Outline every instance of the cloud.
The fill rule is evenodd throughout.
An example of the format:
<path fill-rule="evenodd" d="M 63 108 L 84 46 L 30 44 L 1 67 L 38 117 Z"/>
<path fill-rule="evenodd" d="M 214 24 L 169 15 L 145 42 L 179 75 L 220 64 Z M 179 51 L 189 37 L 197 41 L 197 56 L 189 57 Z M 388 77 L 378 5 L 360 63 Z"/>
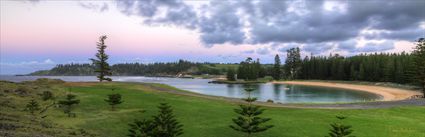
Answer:
<path fill-rule="evenodd" d="M 42 0 L 23 0 L 34 4 L 40 2 Z"/>
<path fill-rule="evenodd" d="M 240 52 L 246 54 L 251 54 L 255 53 L 255 50 L 247 50 L 245 51 Z"/>
<path fill-rule="evenodd" d="M 53 64 L 54 62 L 50 59 L 46 59 L 46 60 L 42 62 L 45 64 Z"/>
<path fill-rule="evenodd" d="M 315 54 L 318 54 L 332 50 L 335 46 L 335 44 L 331 43 L 313 43 L 311 44 L 307 44 L 303 46 L 303 49 L 308 52 Z"/>
<path fill-rule="evenodd" d="M 397 40 L 404 40 L 413 41 L 418 38 L 421 37 L 425 37 L 425 29 L 417 28 L 413 27 L 411 28 L 405 29 L 394 32 L 395 31 L 377 31 L 369 33 L 367 33 L 363 36 L 367 39 L 376 39 L 380 40 L 384 39 Z"/>
<path fill-rule="evenodd" d="M 358 37 L 365 37 L 369 39 L 410 40 L 415 39 L 421 35 L 424 30 L 420 28 L 420 23 L 425 21 L 425 13 L 422 7 L 425 3 L 424 1 L 414 1 L 404 2 L 396 0 L 382 1 L 375 0 L 369 1 L 283 1 L 268 0 L 256 1 L 210 1 L 202 6 L 200 10 L 195 9 L 194 7 L 180 0 L 172 1 L 150 0 L 146 1 L 118 1 L 119 5 L 123 13 L 130 14 L 135 14 L 146 18 L 145 22 L 150 24 L 159 23 L 171 24 L 197 30 L 200 34 L 200 40 L 208 47 L 218 44 L 230 43 L 235 45 L 240 44 L 251 44 L 292 43 L 307 44 L 303 49 L 315 52 L 329 49 L 332 46 L 322 43 L 337 42 L 343 42 Z M 352 42 L 339 44 L 337 49 L 352 51 L 356 48 Z M 385 32 L 368 34 L 362 34 L 360 30 L 367 29 L 374 29 L 385 30 Z"/>
<path fill-rule="evenodd" d="M 55 64 L 55 62 L 54 61 L 50 59 L 47 59 L 43 61 L 25 61 L 18 63 L 7 63 L 1 62 L 0 64 L 3 65 L 14 66 L 18 66 L 33 65 L 44 65 L 51 64 Z"/>
<path fill-rule="evenodd" d="M 55 66 L 55 62 L 50 59 L 47 59 L 43 61 L 26 61 L 18 63 L 12 63 L 0 62 L 0 74 L 26 74 L 39 70 L 43 70 L 50 69 Z"/>
<path fill-rule="evenodd" d="M 356 51 L 357 47 L 357 41 L 356 41 L 352 39 L 353 40 L 349 40 L 338 43 L 337 49 L 341 51 L 347 51 L 352 52 Z"/>
<path fill-rule="evenodd" d="M 362 47 L 356 50 L 359 52 L 380 52 L 394 49 L 395 48 L 394 46 L 394 42 L 390 41 L 385 41 L 387 42 L 377 43 L 371 42 L 364 44 L 366 45 Z"/>
<path fill-rule="evenodd" d="M 256 53 L 261 55 L 265 55 L 270 53 L 270 51 L 269 47 L 263 47 L 258 49 L 257 48 Z"/>
<path fill-rule="evenodd" d="M 350 43 L 345 43 L 356 38 L 362 37 L 369 40 L 386 40 L 390 41 L 399 40 L 413 41 L 420 37 L 425 37 L 424 31 L 425 13 L 423 7 L 425 1 L 416 0 L 408 1 L 393 0 L 347 1 L 322 0 L 308 1 L 301 0 L 291 1 L 264 0 L 258 1 L 234 1 L 230 0 L 216 1 L 215 0 L 198 2 L 191 2 L 180 0 L 146 0 L 142 1 L 126 0 L 115 0 L 117 6 L 121 13 L 131 16 L 135 16 L 142 17 L 144 24 L 161 24 L 179 26 L 196 31 L 200 34 L 199 39 L 206 47 L 210 47 L 226 43 L 235 45 L 244 44 L 262 45 L 267 44 L 288 44 L 293 43 L 302 44 L 306 44 L 305 49 L 310 50 L 314 48 L 311 44 L 319 46 L 324 46 L 324 50 L 330 46 L 322 43 L 342 43 L 337 46 L 337 50 L 355 51 L 357 47 Z M 109 9 L 106 3 L 101 4 L 85 3 L 80 2 L 80 6 L 84 8 L 93 9 L 97 11 L 105 11 Z M 362 33 L 363 30 L 379 30 L 371 33 Z M 30 0 L 29 1 L 37 2 L 40 0 Z"/>
<path fill-rule="evenodd" d="M 425 12 L 423 8 L 425 1 L 407 1 L 391 0 L 383 1 L 379 0 L 363 1 L 337 1 L 327 0 L 305 1 L 280 1 L 272 0 L 250 1 L 205 1 L 196 8 L 194 5 L 182 0 L 170 0 L 124 1 L 118 0 L 117 4 L 122 13 L 129 15 L 136 15 L 144 18 L 144 23 L 149 24 L 164 24 L 180 26 L 199 32 L 201 42 L 208 47 L 227 43 L 235 45 L 242 44 L 256 44 L 260 45 L 269 44 L 286 44 L 295 43 L 303 45 L 303 49 L 315 53 L 332 49 L 335 45 L 330 45 L 327 43 L 340 43 L 335 46 L 338 50 L 353 51 L 359 51 L 353 39 L 361 37 L 371 40 L 406 40 L 411 41 L 424 36 L 424 28 L 419 27 L 425 22 Z M 363 30 L 381 30 L 373 33 L 362 33 Z M 380 45 L 365 45 L 372 49 Z M 385 50 L 390 47 L 383 45 Z"/>
<path fill-rule="evenodd" d="M 146 24 L 154 24 L 158 23 L 165 24 L 181 26 L 191 29 L 194 29 L 198 23 L 197 15 L 192 7 L 184 3 L 180 0 L 146 0 L 142 1 L 128 0 L 117 0 L 117 5 L 121 12 L 127 15 L 134 15 L 142 17 L 145 19 L 144 22 Z"/>
<path fill-rule="evenodd" d="M 292 48 L 300 47 L 302 45 L 298 44 L 290 43 L 292 44 L 284 44 L 276 46 L 279 47 L 278 50 L 279 52 L 286 53 L 287 51 L 288 50 Z"/>
<path fill-rule="evenodd" d="M 201 16 L 199 19 L 200 21 L 198 25 L 201 34 L 200 38 L 203 43 L 209 45 L 219 44 L 223 44 L 227 42 L 233 44 L 239 44 L 243 43 L 246 38 L 243 30 L 243 26 L 242 22 L 237 14 L 237 10 L 235 9 L 233 4 L 229 2 L 218 1 L 214 1 L 210 3 L 215 6 L 206 7 L 209 13 L 209 16 Z"/>
<path fill-rule="evenodd" d="M 236 55 L 225 55 L 219 54 L 218 57 L 224 60 L 228 60 L 231 59 L 239 57 Z"/>
<path fill-rule="evenodd" d="M 108 4 L 106 3 L 101 4 L 91 3 L 86 3 L 80 2 L 79 5 L 80 6 L 86 9 L 88 9 L 101 12 L 107 11 L 109 8 Z"/>

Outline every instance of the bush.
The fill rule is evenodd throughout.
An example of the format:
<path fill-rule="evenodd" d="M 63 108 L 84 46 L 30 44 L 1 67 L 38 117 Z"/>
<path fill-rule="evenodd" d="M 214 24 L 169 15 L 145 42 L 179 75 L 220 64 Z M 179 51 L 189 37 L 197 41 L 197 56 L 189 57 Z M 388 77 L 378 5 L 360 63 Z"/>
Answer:
<path fill-rule="evenodd" d="M 34 115 L 36 111 L 40 110 L 41 109 L 39 104 L 38 103 L 38 102 L 33 99 L 31 100 L 26 105 L 25 110 L 30 112 L 31 115 Z"/>
<path fill-rule="evenodd" d="M 46 100 L 53 99 L 54 98 L 53 93 L 49 91 L 43 91 L 43 93 L 39 94 L 41 97 L 43 101 L 48 101 Z"/>
<path fill-rule="evenodd" d="M 121 98 L 121 94 L 109 94 L 107 99 L 105 99 L 105 103 L 106 102 L 111 106 L 111 110 L 113 111 L 115 110 L 115 106 L 122 103 Z"/>
<path fill-rule="evenodd" d="M 66 97 L 66 99 L 62 100 L 61 100 L 57 103 L 62 107 L 65 114 L 68 114 L 68 117 L 75 117 L 76 115 L 70 111 L 72 111 L 72 106 L 80 103 L 80 100 L 78 99 L 76 99 L 76 95 L 70 94 L 69 93 Z"/>
<path fill-rule="evenodd" d="M 28 87 L 24 86 L 22 86 L 18 87 L 15 91 L 15 93 L 21 96 L 25 96 L 29 94 L 30 90 Z"/>

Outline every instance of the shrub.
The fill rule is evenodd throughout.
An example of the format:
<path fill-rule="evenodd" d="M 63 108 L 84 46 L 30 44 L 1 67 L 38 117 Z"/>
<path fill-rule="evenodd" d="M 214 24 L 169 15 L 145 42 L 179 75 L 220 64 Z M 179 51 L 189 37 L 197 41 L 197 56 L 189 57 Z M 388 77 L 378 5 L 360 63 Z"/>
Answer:
<path fill-rule="evenodd" d="M 39 94 L 44 102 L 45 101 L 46 101 L 54 98 L 53 93 L 49 91 L 44 91 L 40 94 Z"/>
<path fill-rule="evenodd" d="M 111 106 L 111 109 L 112 111 L 115 110 L 115 106 L 122 103 L 121 99 L 121 95 L 119 94 L 109 94 L 108 97 L 109 98 L 104 100 Z"/>

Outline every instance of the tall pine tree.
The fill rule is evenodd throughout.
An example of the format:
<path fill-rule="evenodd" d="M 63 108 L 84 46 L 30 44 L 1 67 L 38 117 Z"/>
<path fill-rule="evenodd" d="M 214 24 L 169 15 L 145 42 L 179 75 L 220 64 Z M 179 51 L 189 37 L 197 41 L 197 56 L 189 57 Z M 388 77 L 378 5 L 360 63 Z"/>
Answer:
<path fill-rule="evenodd" d="M 383 69 L 384 74 L 383 81 L 392 82 L 394 81 L 392 81 L 394 78 L 394 73 L 393 73 L 395 69 L 394 66 L 395 66 L 394 64 L 394 60 L 393 58 L 389 58 L 387 61 L 386 65 Z"/>
<path fill-rule="evenodd" d="M 234 110 L 239 116 L 233 120 L 234 125 L 230 125 L 230 128 L 234 129 L 234 130 L 246 133 L 248 137 L 250 137 L 252 134 L 265 131 L 273 127 L 273 125 L 268 125 L 262 126 L 262 124 L 267 123 L 265 122 L 272 120 L 269 118 L 263 118 L 259 117 L 263 112 L 266 109 L 260 109 L 260 107 L 251 104 L 257 100 L 255 97 L 251 97 L 251 92 L 255 90 L 251 88 L 246 88 L 248 89 L 245 89 L 248 94 L 248 98 L 242 99 L 247 102 L 248 105 L 240 105 L 240 108 Z"/>
<path fill-rule="evenodd" d="M 157 108 L 161 109 L 159 111 L 160 113 L 156 116 L 153 117 L 153 124 L 157 127 L 153 130 L 154 134 L 154 137 L 175 137 L 180 135 L 183 134 L 183 128 L 182 130 L 183 125 L 181 124 L 176 120 L 172 110 L 171 106 L 166 103 L 161 103 L 159 107 Z"/>
<path fill-rule="evenodd" d="M 281 73 L 281 63 L 280 58 L 278 54 L 276 54 L 275 58 L 275 62 L 274 64 L 272 76 L 274 79 L 275 80 L 280 80 L 282 74 Z"/>
<path fill-rule="evenodd" d="M 292 48 L 288 50 L 287 51 L 287 57 L 285 63 L 285 74 L 288 76 L 285 76 L 289 79 L 294 79 L 298 78 L 299 72 L 300 74 L 301 66 L 301 59 L 300 50 L 297 46 L 297 48 Z"/>
<path fill-rule="evenodd" d="M 182 130 L 183 125 L 181 124 L 176 120 L 172 110 L 171 106 L 166 103 L 160 103 L 160 106 L 157 107 L 161 110 L 159 110 L 159 114 L 155 116 L 153 116 L 153 120 L 149 120 L 145 119 L 141 120 L 137 120 L 133 123 L 128 125 L 130 126 L 128 137 L 175 137 L 179 136 L 183 134 L 183 128 Z"/>
<path fill-rule="evenodd" d="M 423 93 L 424 93 L 423 97 L 425 98 L 425 38 L 421 38 L 417 41 L 417 45 L 413 53 L 413 54 L 415 58 L 415 63 L 418 82 L 422 87 Z"/>
<path fill-rule="evenodd" d="M 107 61 L 109 57 L 105 52 L 106 47 L 108 47 L 105 44 L 105 39 L 108 37 L 104 35 L 99 38 L 99 42 L 97 42 L 97 47 L 98 51 L 95 56 L 96 56 L 97 59 L 91 59 L 91 60 L 96 67 L 96 68 L 95 72 L 98 73 L 97 79 L 101 82 L 105 80 L 108 81 L 112 81 L 112 79 L 105 76 L 111 76 L 112 74 L 110 67 Z"/>

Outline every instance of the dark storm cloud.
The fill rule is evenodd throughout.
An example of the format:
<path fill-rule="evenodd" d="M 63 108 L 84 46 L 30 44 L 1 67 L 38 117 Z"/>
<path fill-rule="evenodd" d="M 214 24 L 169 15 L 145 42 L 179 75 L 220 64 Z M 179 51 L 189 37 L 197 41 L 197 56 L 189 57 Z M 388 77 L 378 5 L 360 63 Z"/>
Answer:
<path fill-rule="evenodd" d="M 307 43 L 318 42 L 341 41 L 359 36 L 359 32 L 363 29 L 367 28 L 385 30 L 389 30 L 392 34 L 405 33 L 399 36 L 395 35 L 382 36 L 388 38 L 396 38 L 404 40 L 408 37 L 412 40 L 412 36 L 420 37 L 417 32 L 404 30 L 413 27 L 418 30 L 419 23 L 425 19 L 425 13 L 424 11 L 425 1 L 411 1 L 407 2 L 393 1 L 349 1 L 346 3 L 345 12 L 341 11 L 328 11 L 323 9 L 323 1 L 307 1 L 300 8 L 305 14 L 299 15 L 295 13 L 281 12 L 276 12 L 265 17 L 259 12 L 252 15 L 253 24 L 251 33 L 253 36 L 253 41 L 258 43 L 279 42 L 290 42 Z M 287 7 L 288 4 L 295 4 L 290 1 L 285 1 L 286 5 L 280 2 L 268 1 L 269 5 L 283 5 L 280 7 Z M 268 8 L 259 6 L 260 10 L 274 10 Z M 266 21 L 260 20 L 265 19 Z"/>
<path fill-rule="evenodd" d="M 184 3 L 180 0 L 146 0 L 142 1 L 128 0 L 117 0 L 117 5 L 121 12 L 127 15 L 136 15 L 141 16 L 146 18 L 144 23 L 148 24 L 159 23 L 182 26 L 186 27 L 190 29 L 194 29 L 197 24 L 197 15 L 192 7 Z"/>
<path fill-rule="evenodd" d="M 398 30 L 406 28 L 413 26 L 417 26 L 420 21 L 424 21 L 425 17 L 425 9 L 423 8 L 425 5 L 425 1 L 417 0 L 407 0 L 403 1 L 397 0 L 388 0 L 384 1 L 380 0 L 374 0 L 370 1 L 349 1 L 348 12 L 350 16 L 348 16 L 352 21 L 359 22 L 363 20 L 371 21 L 370 26 L 376 29 L 393 30 Z"/>
<path fill-rule="evenodd" d="M 218 1 L 210 3 L 216 6 L 204 7 L 210 12 L 210 16 L 203 16 L 199 18 L 199 22 L 198 26 L 201 33 L 201 39 L 204 43 L 208 45 L 221 44 L 228 42 L 232 44 L 239 44 L 243 43 L 245 38 L 245 33 L 241 30 L 244 28 L 239 16 L 236 13 L 235 5 L 229 2 Z"/>
<path fill-rule="evenodd" d="M 335 47 L 331 43 L 336 43 L 338 50 L 355 51 L 368 51 L 374 49 L 380 49 L 385 50 L 395 46 L 373 45 L 367 45 L 363 50 L 356 50 L 355 42 L 349 41 L 357 37 L 363 37 L 367 39 L 400 40 L 407 40 L 411 41 L 420 37 L 424 37 L 423 28 L 420 28 L 420 24 L 425 21 L 425 1 L 415 0 L 411 0 L 403 1 L 399 0 L 345 1 L 324 1 L 320 0 L 310 1 L 282 1 L 272 0 L 250 1 L 246 0 L 240 1 L 209 1 L 198 9 L 180 0 L 173 1 L 169 0 L 125 1 L 119 0 L 118 5 L 122 12 L 128 15 L 137 15 L 145 18 L 145 23 L 151 24 L 158 23 L 175 25 L 197 30 L 200 34 L 200 40 L 207 46 L 226 43 L 235 44 L 273 44 L 278 43 L 283 44 L 294 43 L 305 44 L 304 50 L 316 53 L 326 51 Z M 379 33 L 373 33 L 363 34 L 361 30 L 379 30 Z M 329 2 L 337 2 L 332 6 L 324 7 Z"/>
<path fill-rule="evenodd" d="M 333 23 L 333 21 L 342 16 L 340 13 L 330 14 L 323 13 L 322 7 L 323 3 L 322 1 L 317 1 L 305 3 L 295 3 L 291 1 L 262 1 L 259 3 L 268 3 L 264 5 L 274 5 L 272 7 L 283 7 L 284 10 L 276 8 L 271 8 L 268 6 L 260 6 L 258 7 L 260 11 L 250 15 L 252 27 L 251 31 L 253 43 L 264 43 L 277 42 L 284 43 L 288 42 L 307 43 L 331 41 L 340 40 L 344 40 L 356 36 L 357 33 L 354 25 L 350 25 Z M 297 8 L 295 11 L 287 12 L 288 7 Z M 270 10 L 273 14 L 263 14 Z"/>

